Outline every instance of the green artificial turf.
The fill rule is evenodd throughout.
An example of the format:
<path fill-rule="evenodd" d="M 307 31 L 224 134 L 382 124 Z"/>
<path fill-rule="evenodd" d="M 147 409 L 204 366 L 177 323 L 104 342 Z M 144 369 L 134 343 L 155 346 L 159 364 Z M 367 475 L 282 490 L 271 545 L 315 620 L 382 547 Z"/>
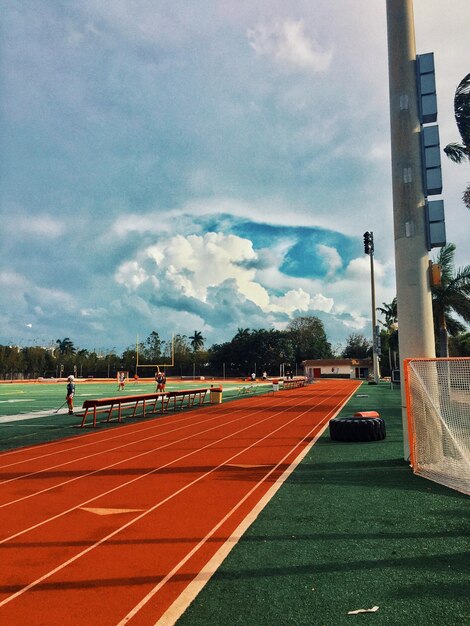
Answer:
<path fill-rule="evenodd" d="M 400 392 L 381 382 L 379 386 L 363 385 L 340 414 L 349 415 L 358 410 L 377 410 L 386 421 L 387 435 L 385 441 L 365 443 L 342 443 L 330 441 L 327 431 L 260 515 L 179 621 L 177 626 L 239 626 L 306 625 L 338 626 L 357 623 L 422 626 L 458 626 L 470 623 L 469 497 L 414 475 L 403 458 Z M 380 607 L 376 613 L 348 615 L 348 611 L 367 608 Z"/>

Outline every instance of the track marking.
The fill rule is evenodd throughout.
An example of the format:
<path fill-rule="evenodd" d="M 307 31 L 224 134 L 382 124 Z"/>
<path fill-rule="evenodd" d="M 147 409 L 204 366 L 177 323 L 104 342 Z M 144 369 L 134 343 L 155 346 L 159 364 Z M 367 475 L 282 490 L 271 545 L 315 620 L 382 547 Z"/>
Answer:
<path fill-rule="evenodd" d="M 0 604 L 0 608 L 30 590 L 101 545 L 135 523 L 139 521 L 191 487 L 200 482 L 205 478 L 220 469 L 225 465 L 259 444 L 309 412 L 314 407 L 310 406 L 306 410 L 300 413 L 295 417 L 285 422 L 280 426 L 244 448 L 216 466 L 205 472 L 131 520 L 121 526 L 56 567 L 4 599 Z M 184 458 L 212 446 L 252 427 L 251 425 L 216 441 L 183 456 Z M 153 470 L 126 483 L 130 484 L 148 475 L 152 474 L 178 461 L 174 460 L 161 467 Z M 31 528 L 35 528 L 66 513 L 62 513 L 36 525 Z M 263 419 L 257 423 L 262 423 L 273 417 Z M 11 537 L 13 538 L 27 531 L 22 531 Z M 117 487 L 102 495 L 116 491 Z M 330 399 L 336 394 L 322 400 Z M 164 580 L 169 580 L 167 575 Z M 279 412 L 275 415 L 279 415 L 283 412 Z M 73 510 L 81 507 L 73 507 Z M 320 402 L 316 407 L 324 402 Z"/>
<path fill-rule="evenodd" d="M 261 512 L 311 449 L 326 429 L 330 419 L 336 416 L 353 395 L 355 389 L 334 412 L 330 411 L 321 422 L 317 425 L 318 431 L 314 438 L 309 442 L 296 458 L 258 502 L 207 563 L 203 570 L 198 573 L 173 603 L 158 620 L 155 626 L 173 626 L 218 569 L 230 552 L 240 540 L 245 532 L 257 518 Z M 305 436 L 302 441 L 307 441 L 313 430 Z M 116 626 L 122 626 L 126 623 L 125 618 Z M 210 537 L 210 533 L 203 539 L 207 541 Z M 265 481 L 272 471 L 264 477 Z M 286 456 L 277 465 L 281 465 Z M 178 565 L 183 565 L 184 558 Z M 142 599 L 140 608 L 144 607 Z"/>
<path fill-rule="evenodd" d="M 186 454 L 163 465 L 138 476 L 92 498 L 38 523 L 1 540 L 0 545 L 1 545 L 19 536 L 57 519 L 73 511 L 81 508 L 85 505 L 127 486 L 157 472 L 197 453 L 253 427 L 263 423 L 283 413 L 280 411 L 253 424 L 251 424 L 233 433 Z M 7 503 L 0 506 L 2 508 L 46 491 L 53 489 L 82 478 L 88 475 L 94 474 L 127 461 L 133 460 L 138 457 L 155 452 L 155 450 L 151 450 L 115 463 L 104 468 L 100 468 L 88 474 L 79 476 L 54 486 Z M 171 442 L 157 449 L 161 449 L 188 439 L 195 438 L 192 432 L 189 436 L 176 442 Z M 257 412 L 245 414 L 232 422 L 254 416 Z M 196 434 L 203 434 L 222 425 L 218 425 L 215 427 L 201 431 Z M 324 399 L 315 406 L 316 407 L 323 403 Z M 229 423 L 225 421 L 222 426 Z M 298 405 L 303 407 L 303 402 Z"/>
<path fill-rule="evenodd" d="M 116 439 L 129 438 L 129 431 L 127 430 L 123 433 L 116 434 L 101 440 L 97 439 L 80 445 L 75 445 L 34 457 L 17 460 L 11 463 L 0 466 L 0 470 L 37 460 L 40 460 L 58 454 L 68 454 L 72 451 L 108 442 Z M 152 425 L 144 428 L 142 423 L 137 425 L 138 426 L 132 434 L 138 435 L 149 430 L 156 431 L 155 435 L 166 434 L 174 432 L 179 428 L 173 428 L 170 430 L 161 432 L 167 425 L 167 421 L 163 422 L 159 420 L 167 418 L 174 418 L 175 414 L 168 414 L 163 418 L 159 418 L 158 422 L 154 421 Z M 196 425 L 217 419 L 222 416 L 218 413 L 214 416 L 195 422 L 194 414 L 187 414 L 178 419 L 173 420 L 175 424 L 180 424 L 180 428 Z M 75 461 L 68 461 L 44 469 L 37 472 L 25 474 L 17 478 L 24 478 L 45 471 L 53 469 L 69 464 Z M 127 441 L 121 446 L 113 448 L 109 448 L 108 451 L 113 451 L 122 447 L 127 447 L 132 444 L 144 441 L 152 437 L 147 437 L 131 442 Z M 105 452 L 107 450 L 102 450 L 92 455 L 84 456 L 77 460 L 90 458 L 88 457 Z M 136 424 L 128 424 L 120 427 L 120 430 L 127 427 L 136 426 Z M 56 441 L 49 444 L 44 444 L 44 447 L 55 444 L 65 443 Z M 75 443 L 77 439 L 69 439 L 68 441 Z M 10 452 L 18 453 L 22 449 L 18 449 Z M 102 433 L 90 433 L 90 436 L 97 435 Z"/>
<path fill-rule="evenodd" d="M 130 434 L 139 434 L 148 430 L 157 430 L 166 426 L 166 420 L 173 419 L 175 423 L 180 423 L 189 422 L 195 417 L 191 413 L 183 415 L 179 419 L 175 420 L 175 413 L 160 415 L 159 413 L 157 418 L 149 418 L 153 422 L 151 426 L 145 427 L 143 423 L 130 423 L 124 424 L 119 427 L 119 433 L 107 430 L 84 433 L 80 438 L 93 438 L 85 443 L 77 444 L 77 438 L 73 437 L 62 440 L 45 443 L 40 445 L 41 449 L 56 447 L 68 442 L 76 444 L 71 447 L 66 447 L 33 457 L 17 460 L 10 464 L 0 465 L 0 469 L 4 469 L 16 465 L 26 463 L 58 454 L 67 454 L 71 451 L 105 442 L 128 437 L 130 428 L 134 431 Z M 28 451 L 37 452 L 38 445 L 24 448 L 18 448 L 0 452 L 2 458 L 11 457 Z M 242 405 L 237 405 L 241 411 Z M 49 410 L 44 413 L 50 415 Z M 23 419 L 19 414 L 18 419 Z M 103 435 L 102 439 L 98 438 Z"/>
<path fill-rule="evenodd" d="M 157 622 L 155 626 L 169 626 L 173 625 L 212 576 L 229 553 L 240 539 L 249 526 L 255 521 L 261 511 L 268 503 L 311 448 L 325 429 L 332 414 L 337 415 L 340 410 L 351 396 L 346 399 L 333 413 L 333 409 L 313 428 L 249 491 L 213 528 L 146 596 L 116 626 L 125 626 L 148 602 L 215 533 L 254 492 L 297 448 L 306 441 L 308 442 L 295 459 L 248 514 L 235 530 L 209 561 L 203 570 L 197 574 L 193 580 Z M 314 431 L 318 431 L 312 441 L 307 441 Z"/>
<path fill-rule="evenodd" d="M 99 442 L 122 438 L 128 435 L 130 429 L 134 429 L 134 432 L 142 432 L 153 429 L 160 426 L 155 424 L 149 427 L 143 427 L 142 423 L 133 423 L 121 424 L 118 434 L 109 430 L 101 431 L 84 432 L 79 439 L 92 438 L 92 441 L 77 445 L 72 448 L 59 449 L 43 455 L 33 457 L 16 462 L 19 463 L 25 463 L 56 454 L 67 453 L 71 450 L 94 445 Z M 1 458 L 11 457 L 19 454 L 23 454 L 27 451 L 37 452 L 39 446 L 35 445 L 31 445 L 23 448 L 17 448 L 10 450 L 0 451 Z M 40 444 L 41 450 L 61 445 L 68 441 L 77 441 L 77 437 L 67 437 L 64 439 Z M 164 414 L 154 418 L 148 419 L 158 419 L 159 421 L 175 417 L 174 414 Z M 32 418 L 43 411 L 26 414 L 20 414 L 13 416 L 19 419 L 25 419 L 23 415 L 30 415 Z M 180 422 L 188 421 L 192 418 L 192 414 L 181 416 Z M 51 416 L 54 409 L 44 411 L 44 415 Z M 0 467 L 0 469 L 10 466 L 5 465 Z M 229 391 L 233 387 L 228 387 Z M 67 412 L 66 408 L 62 411 Z M 103 439 L 99 439 L 102 435 Z"/>
<path fill-rule="evenodd" d="M 79 510 L 81 510 L 102 516 L 137 512 L 143 511 L 146 509 L 127 509 L 105 508 L 89 508 L 83 507 Z"/>
<path fill-rule="evenodd" d="M 63 482 L 5 503 L 0 504 L 0 509 L 4 507 L 49 491 L 105 470 L 128 461 L 156 452 L 169 446 L 177 444 L 192 438 L 196 435 L 202 434 L 247 418 L 246 413 L 232 420 L 219 423 L 208 429 L 192 433 L 188 436 L 180 439 L 144 452 L 121 460 L 113 464 L 85 473 Z M 122 445 L 100 450 L 91 454 L 87 455 L 33 472 L 27 474 L 23 474 L 0 482 L 1 485 L 44 473 L 97 456 L 101 456 L 106 453 L 111 452 L 147 441 L 151 439 L 173 433 L 186 428 L 208 423 L 220 418 L 220 413 L 209 419 L 203 419 L 198 422 L 183 425 L 166 431 L 154 433 L 152 436 L 139 439 L 132 442 L 128 441 Z M 250 413 L 250 416 L 256 415 L 258 411 Z"/>

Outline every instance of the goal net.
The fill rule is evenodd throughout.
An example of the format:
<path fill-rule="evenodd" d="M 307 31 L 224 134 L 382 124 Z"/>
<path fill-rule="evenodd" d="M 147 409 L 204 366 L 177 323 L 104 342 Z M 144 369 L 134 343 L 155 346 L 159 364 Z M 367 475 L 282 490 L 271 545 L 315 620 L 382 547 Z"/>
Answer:
<path fill-rule="evenodd" d="M 411 465 L 415 473 L 429 479 L 470 495 L 470 358 L 441 358 L 437 359 L 405 359 L 405 378 Z"/>

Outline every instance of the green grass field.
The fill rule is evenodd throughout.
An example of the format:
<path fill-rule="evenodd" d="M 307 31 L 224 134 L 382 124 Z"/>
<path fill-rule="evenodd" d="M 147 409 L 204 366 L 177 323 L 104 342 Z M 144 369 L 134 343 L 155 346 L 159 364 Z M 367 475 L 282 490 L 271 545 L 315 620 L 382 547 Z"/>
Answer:
<path fill-rule="evenodd" d="M 65 401 L 66 385 L 62 383 L 14 383 L 0 384 L 0 450 L 4 450 L 63 438 L 83 434 L 85 429 L 78 428 L 83 401 L 88 399 L 151 393 L 155 392 L 155 381 L 142 381 L 127 383 L 124 391 L 118 391 L 116 382 L 77 382 L 74 402 L 76 415 L 68 416 Z M 267 392 L 272 389 L 271 383 L 253 385 L 249 382 L 237 381 L 223 381 L 223 396 L 224 402 L 237 398 Z M 219 381 L 182 381 L 169 379 L 165 390 L 170 391 L 179 389 L 202 388 L 219 385 Z M 100 428 L 116 427 L 116 422 L 100 423 Z"/>

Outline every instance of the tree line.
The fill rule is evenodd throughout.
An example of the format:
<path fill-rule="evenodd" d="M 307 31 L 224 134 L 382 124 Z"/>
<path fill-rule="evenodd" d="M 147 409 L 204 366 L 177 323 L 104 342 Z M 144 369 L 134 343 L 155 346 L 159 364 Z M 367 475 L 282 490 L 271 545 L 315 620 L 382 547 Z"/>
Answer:
<path fill-rule="evenodd" d="M 58 339 L 52 347 L 32 347 L 0 346 L 0 375 L 1 379 L 30 378 L 59 378 L 72 373 L 79 377 L 114 377 L 121 370 L 144 377 L 153 376 L 157 365 L 166 370 L 168 375 L 185 376 L 248 376 L 253 372 L 260 376 L 263 371 L 279 376 L 280 367 L 301 373 L 301 362 L 306 359 L 333 358 L 333 352 L 320 319 L 314 316 L 297 318 L 290 322 L 286 330 L 239 328 L 230 341 L 205 348 L 205 339 L 200 331 L 196 331 L 190 336 L 179 334 L 165 341 L 155 330 L 151 332 L 147 339 L 136 346 L 129 346 L 119 355 L 115 351 L 101 352 L 79 349 L 69 337 Z"/>

